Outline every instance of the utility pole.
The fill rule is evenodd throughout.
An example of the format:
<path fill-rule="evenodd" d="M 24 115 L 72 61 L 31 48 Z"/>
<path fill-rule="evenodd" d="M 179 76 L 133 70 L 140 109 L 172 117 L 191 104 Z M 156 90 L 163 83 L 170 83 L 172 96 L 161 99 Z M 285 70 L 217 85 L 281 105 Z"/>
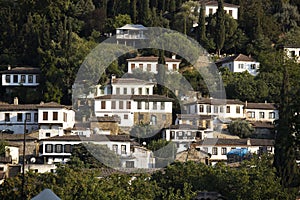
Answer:
<path fill-rule="evenodd" d="M 26 122 L 27 122 L 25 118 L 24 123 L 24 130 L 23 145 L 23 156 L 22 171 L 22 194 L 21 192 L 22 196 L 22 199 L 26 200 L 25 184 L 25 153 L 26 137 Z"/>

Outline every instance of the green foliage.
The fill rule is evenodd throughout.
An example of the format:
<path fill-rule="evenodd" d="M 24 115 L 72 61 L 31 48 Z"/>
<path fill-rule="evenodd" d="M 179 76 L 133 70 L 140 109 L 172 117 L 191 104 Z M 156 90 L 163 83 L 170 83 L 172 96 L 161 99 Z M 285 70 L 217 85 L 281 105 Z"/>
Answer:
<path fill-rule="evenodd" d="M 225 40 L 225 13 L 223 4 L 223 0 L 218 0 L 218 8 L 216 14 L 216 31 L 214 40 L 216 44 L 216 51 L 219 56 L 220 56 L 221 50 L 223 48 Z"/>
<path fill-rule="evenodd" d="M 228 126 L 228 130 L 230 134 L 239 136 L 241 138 L 246 138 L 250 137 L 254 130 L 250 123 L 244 120 L 234 120 L 236 121 L 232 121 Z"/>
<path fill-rule="evenodd" d="M 0 143 L 0 156 L 5 156 L 6 151 L 5 147 L 9 144 L 4 140 L 1 140 Z"/>

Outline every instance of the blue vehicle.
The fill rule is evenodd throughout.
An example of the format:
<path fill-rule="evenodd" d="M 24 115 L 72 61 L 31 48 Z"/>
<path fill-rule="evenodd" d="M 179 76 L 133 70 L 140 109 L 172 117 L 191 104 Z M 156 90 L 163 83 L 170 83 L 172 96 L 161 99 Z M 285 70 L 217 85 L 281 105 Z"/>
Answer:
<path fill-rule="evenodd" d="M 249 159 L 250 157 L 250 151 L 249 153 L 248 149 L 244 148 L 236 148 L 238 149 L 233 149 L 227 153 L 227 162 L 230 163 L 237 162 L 241 162 L 242 160 Z"/>

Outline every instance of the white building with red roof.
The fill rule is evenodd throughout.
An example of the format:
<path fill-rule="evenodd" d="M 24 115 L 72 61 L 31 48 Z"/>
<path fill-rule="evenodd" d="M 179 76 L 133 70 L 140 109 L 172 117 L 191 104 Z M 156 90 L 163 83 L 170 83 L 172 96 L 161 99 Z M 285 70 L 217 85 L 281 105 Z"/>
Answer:
<path fill-rule="evenodd" d="M 205 8 L 206 17 L 207 16 L 212 15 L 216 13 L 218 8 L 218 1 L 211 1 L 204 0 L 200 1 L 200 7 L 204 2 Z M 224 3 L 223 2 L 224 10 L 224 11 L 234 19 L 238 20 L 238 10 L 240 6 L 234 4 Z"/>

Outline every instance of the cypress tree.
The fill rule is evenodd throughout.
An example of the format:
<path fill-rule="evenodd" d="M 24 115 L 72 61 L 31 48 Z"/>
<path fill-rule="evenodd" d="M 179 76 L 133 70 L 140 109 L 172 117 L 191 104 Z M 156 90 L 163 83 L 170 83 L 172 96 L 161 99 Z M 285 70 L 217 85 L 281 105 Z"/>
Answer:
<path fill-rule="evenodd" d="M 137 0 L 131 0 L 130 2 L 130 6 L 131 10 L 130 13 L 131 19 L 134 24 L 137 22 Z"/>
<path fill-rule="evenodd" d="M 295 179 L 298 174 L 298 170 L 296 162 L 295 145 L 295 140 L 293 135 L 293 131 L 291 126 L 292 122 L 293 113 L 291 111 L 291 100 L 289 95 L 290 91 L 289 77 L 286 64 L 284 67 L 284 74 L 281 92 L 281 102 L 279 112 L 279 118 L 278 123 L 276 129 L 275 149 L 274 166 L 276 167 L 278 176 L 281 178 L 281 185 L 287 188 L 292 187 L 295 182 Z"/>
<path fill-rule="evenodd" d="M 166 64 L 164 56 L 164 50 L 159 50 L 158 67 L 157 80 L 158 86 L 157 84 L 158 90 L 158 94 L 164 94 L 164 89 L 165 73 L 165 66 Z"/>
<path fill-rule="evenodd" d="M 205 5 L 203 2 L 200 8 L 198 23 L 198 27 L 197 40 L 201 45 L 204 45 L 204 43 L 206 40 L 206 27 L 205 22 L 206 24 L 205 17 Z"/>
<path fill-rule="evenodd" d="M 217 28 L 216 32 L 215 41 L 217 54 L 220 56 L 221 49 L 223 48 L 225 40 L 225 13 L 223 5 L 223 0 L 218 0 L 218 8 L 216 14 L 217 18 L 216 23 L 217 23 L 216 30 Z"/>

